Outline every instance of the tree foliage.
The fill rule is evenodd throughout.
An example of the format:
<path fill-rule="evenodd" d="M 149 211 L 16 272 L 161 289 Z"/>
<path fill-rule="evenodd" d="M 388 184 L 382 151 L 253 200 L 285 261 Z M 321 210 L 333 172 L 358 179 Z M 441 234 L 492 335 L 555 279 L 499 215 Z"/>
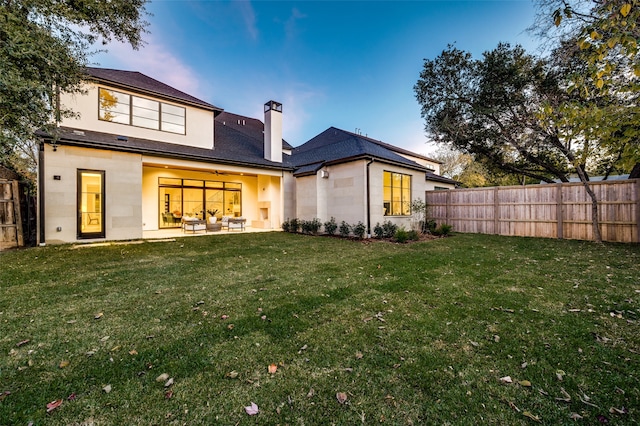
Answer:
<path fill-rule="evenodd" d="M 440 175 L 456 180 L 461 183 L 465 188 L 495 186 L 518 185 L 528 182 L 525 177 L 507 173 L 494 167 L 491 168 L 486 165 L 482 159 L 476 159 L 473 155 L 464 153 L 447 148 L 441 148 L 433 154 L 433 158 L 441 162 L 440 169 Z"/>
<path fill-rule="evenodd" d="M 563 142 L 558 130 L 541 119 L 541 113 L 545 107 L 556 104 L 563 95 L 557 78 L 544 61 L 529 55 L 519 46 L 512 47 L 508 44 L 500 44 L 496 49 L 484 53 L 483 60 L 472 59 L 471 54 L 450 46 L 433 60 L 426 60 L 418 81 L 414 89 L 425 119 L 427 132 L 434 136 L 436 141 L 483 160 L 491 166 L 513 173 L 552 183 L 554 178 L 566 181 L 571 170 L 567 155 L 570 151 Z"/>
<path fill-rule="evenodd" d="M 56 104 L 57 92 L 73 92 L 81 90 L 83 71 L 88 62 L 91 46 L 98 41 L 106 44 L 112 40 L 130 43 L 136 49 L 143 43 L 141 38 L 147 24 L 144 20 L 146 0 L 114 0 L 108 1 L 86 0 L 59 1 L 55 0 L 2 0 L 0 4 L 0 160 L 5 161 L 34 155 L 32 140 L 34 131 L 41 128 L 54 129 L 55 119 L 71 116 L 75 113 Z"/>

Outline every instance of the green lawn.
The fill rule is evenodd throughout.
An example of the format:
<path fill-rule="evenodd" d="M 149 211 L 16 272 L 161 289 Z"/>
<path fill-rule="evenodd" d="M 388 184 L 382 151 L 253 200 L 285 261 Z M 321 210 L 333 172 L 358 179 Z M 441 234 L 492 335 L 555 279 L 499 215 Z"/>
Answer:
<path fill-rule="evenodd" d="M 613 424 L 637 424 L 640 420 L 640 246 L 457 234 L 451 238 L 402 245 L 375 241 L 368 243 L 281 233 L 203 236 L 162 242 L 75 249 L 66 245 L 6 252 L 0 255 L 0 424 L 125 424 L 284 424 L 460 424 L 573 424 L 578 415 L 577 424 L 598 424 L 606 418 Z M 259 408 L 259 414 L 249 417 L 244 408 L 254 402 Z M 64 402 L 47 414 L 47 404 L 58 399 Z M 275 374 L 267 371 L 271 364 L 278 366 Z M 338 392 L 348 399 L 338 402 Z"/>

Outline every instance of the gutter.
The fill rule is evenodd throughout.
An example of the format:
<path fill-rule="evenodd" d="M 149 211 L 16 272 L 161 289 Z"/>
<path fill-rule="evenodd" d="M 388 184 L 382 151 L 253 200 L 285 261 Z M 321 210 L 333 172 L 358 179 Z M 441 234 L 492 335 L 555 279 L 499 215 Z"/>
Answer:
<path fill-rule="evenodd" d="M 38 234 L 37 243 L 42 246 L 46 245 L 45 240 L 45 205 L 44 188 L 45 184 L 44 169 L 44 154 L 45 144 L 42 139 L 39 145 L 38 160 L 38 187 L 37 191 L 38 195 L 38 207 L 37 224 Z"/>
<path fill-rule="evenodd" d="M 366 166 L 366 206 L 367 214 L 366 212 L 367 218 L 367 232 L 368 238 L 371 238 L 371 216 L 370 193 L 370 165 L 374 162 L 374 158 L 370 158 Z"/>

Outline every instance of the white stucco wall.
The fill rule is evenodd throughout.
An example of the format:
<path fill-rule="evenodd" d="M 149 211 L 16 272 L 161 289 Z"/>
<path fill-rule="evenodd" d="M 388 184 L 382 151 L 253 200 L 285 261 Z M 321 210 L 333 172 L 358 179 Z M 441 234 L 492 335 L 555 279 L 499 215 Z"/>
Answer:
<path fill-rule="evenodd" d="M 50 145 L 46 144 L 44 166 L 44 204 L 45 242 L 54 244 L 77 241 L 77 169 L 105 171 L 105 239 L 110 240 L 142 238 L 142 208 L 140 195 L 142 190 L 142 164 L 140 155 L 101 150 L 61 146 L 54 152 Z M 54 176 L 59 176 L 61 180 L 54 180 Z M 83 238 L 83 242 L 92 241 Z M 59 226 L 62 231 L 56 231 Z"/>
<path fill-rule="evenodd" d="M 284 172 L 283 177 L 283 212 L 281 224 L 286 220 L 296 217 L 296 178 L 294 178 L 292 172 Z"/>
<path fill-rule="evenodd" d="M 328 173 L 328 178 L 322 178 L 322 170 L 315 175 L 295 178 L 295 217 L 306 220 L 319 218 L 323 223 L 334 216 L 338 223 L 344 221 L 350 224 L 355 224 L 360 221 L 367 225 L 367 189 L 366 185 L 367 159 L 329 166 L 322 169 Z M 388 171 L 410 175 L 412 183 L 411 190 L 412 201 L 425 198 L 425 190 L 433 190 L 435 186 L 446 187 L 450 185 L 426 181 L 424 172 L 389 164 L 374 161 L 369 167 L 370 179 L 370 219 L 372 228 L 378 223 L 389 221 L 409 229 L 412 219 L 408 216 L 384 216 L 383 203 L 383 171 Z"/>
<path fill-rule="evenodd" d="M 212 111 L 184 105 L 150 96 L 112 87 L 102 84 L 87 83 L 85 87 L 86 93 L 69 94 L 65 93 L 61 94 L 61 103 L 63 107 L 70 108 L 80 114 L 80 118 L 64 118 L 59 125 L 77 129 L 95 131 L 132 137 L 148 139 L 188 146 L 207 148 L 212 148 L 214 143 L 214 115 Z M 117 123 L 99 120 L 99 98 L 98 87 L 114 90 L 123 93 L 131 94 L 186 108 L 186 134 L 182 135 L 163 131 L 150 129 Z"/>

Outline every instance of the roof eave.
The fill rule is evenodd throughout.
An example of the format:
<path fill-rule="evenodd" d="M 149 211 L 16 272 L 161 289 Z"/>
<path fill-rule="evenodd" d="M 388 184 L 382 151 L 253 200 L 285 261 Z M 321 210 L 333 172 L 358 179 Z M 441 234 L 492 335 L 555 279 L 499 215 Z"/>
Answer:
<path fill-rule="evenodd" d="M 294 171 L 293 167 L 282 165 L 282 166 L 261 164 L 204 156 L 195 154 L 173 153 L 169 153 L 163 150 L 158 150 L 133 147 L 129 147 L 121 145 L 102 142 L 86 141 L 62 137 L 56 141 L 56 145 L 65 145 L 96 149 L 103 149 L 130 153 L 152 155 L 164 158 L 168 158 L 188 160 L 219 164 L 233 165 L 254 168 L 262 168 L 274 170 Z M 40 135 L 45 141 L 51 141 L 53 138 L 49 135 Z"/>

